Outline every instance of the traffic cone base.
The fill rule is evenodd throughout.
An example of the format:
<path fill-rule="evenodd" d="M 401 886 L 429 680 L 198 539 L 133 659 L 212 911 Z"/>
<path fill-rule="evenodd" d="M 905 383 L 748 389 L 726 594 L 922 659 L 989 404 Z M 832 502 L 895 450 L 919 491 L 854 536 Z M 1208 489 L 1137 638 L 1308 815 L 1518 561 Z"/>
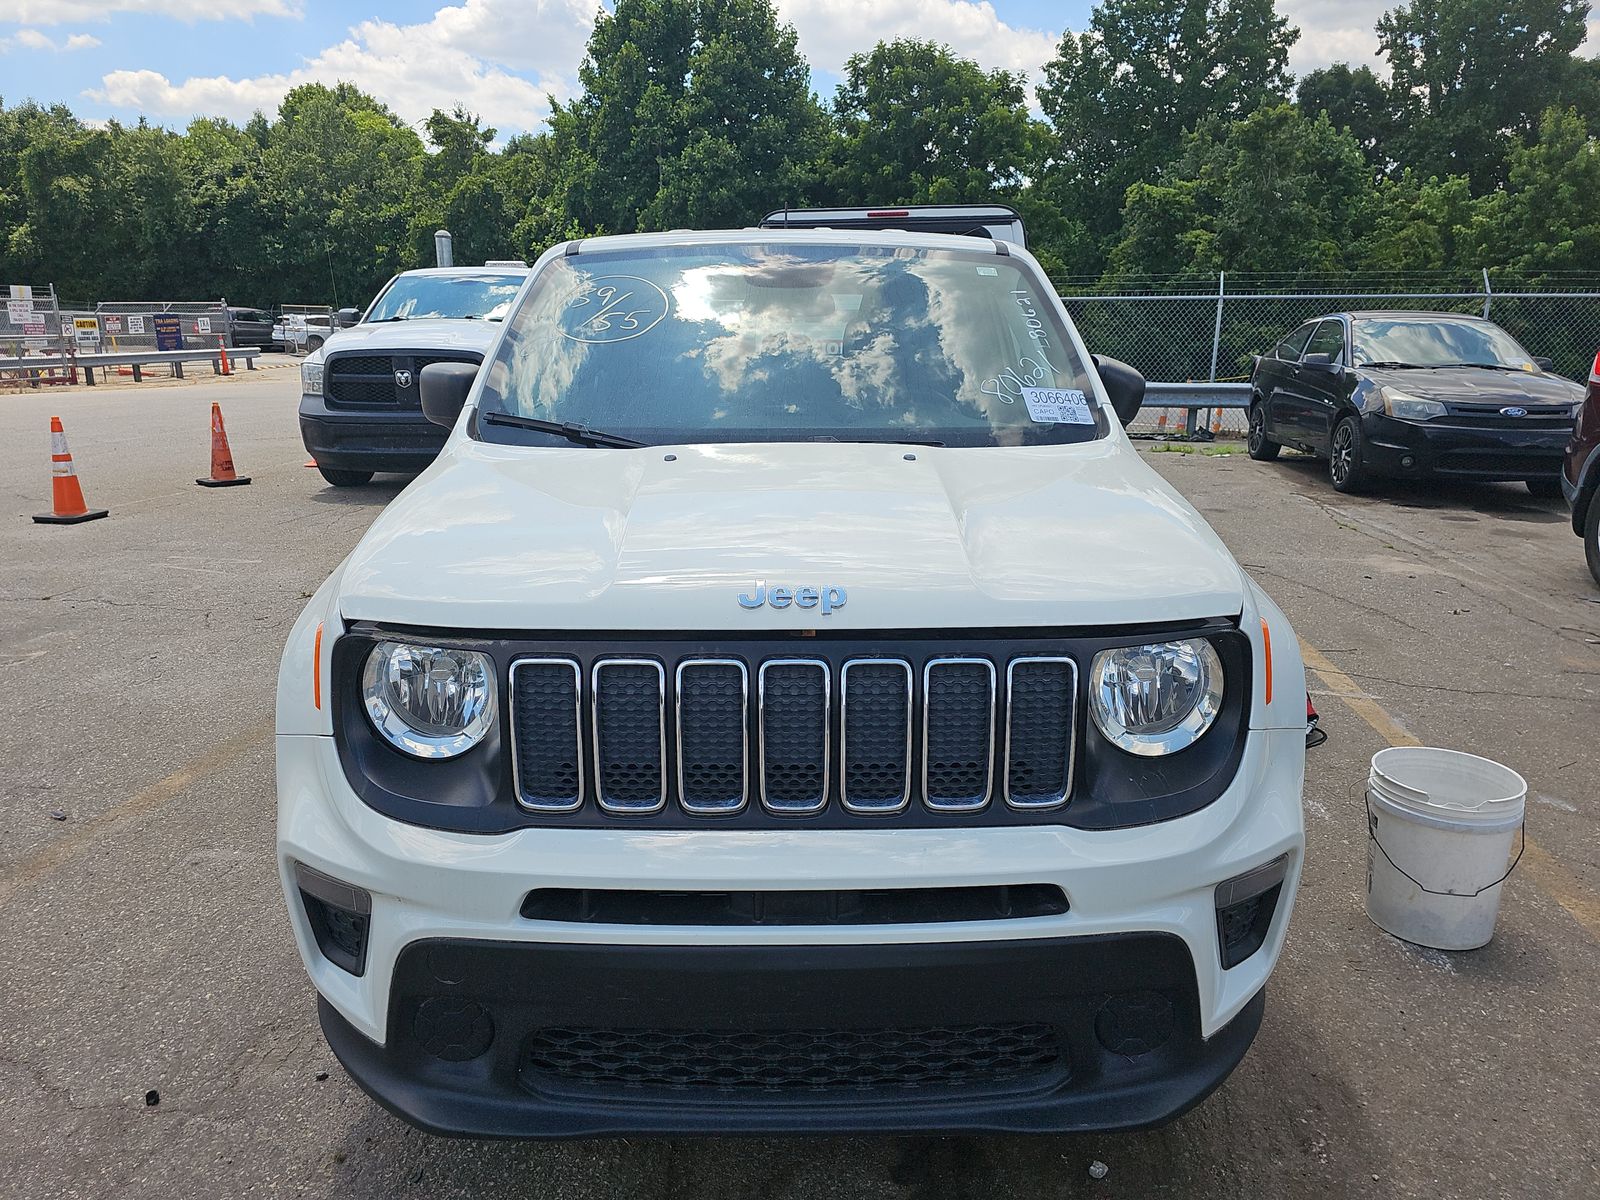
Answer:
<path fill-rule="evenodd" d="M 108 510 L 92 510 L 87 507 L 66 442 L 63 426 L 59 417 L 51 417 L 51 439 L 52 511 L 32 517 L 34 523 L 57 524 L 75 524 L 107 517 Z"/>
<path fill-rule="evenodd" d="M 81 523 L 107 517 L 110 510 L 86 510 L 82 513 L 70 515 L 60 515 L 52 513 L 34 515 L 32 519 L 35 523 L 56 524 L 64 525 Z"/>
<path fill-rule="evenodd" d="M 196 479 L 197 484 L 206 487 L 227 487 L 247 485 L 252 481 L 249 476 L 238 476 L 234 467 L 219 404 L 213 402 L 211 414 L 211 476 Z"/>

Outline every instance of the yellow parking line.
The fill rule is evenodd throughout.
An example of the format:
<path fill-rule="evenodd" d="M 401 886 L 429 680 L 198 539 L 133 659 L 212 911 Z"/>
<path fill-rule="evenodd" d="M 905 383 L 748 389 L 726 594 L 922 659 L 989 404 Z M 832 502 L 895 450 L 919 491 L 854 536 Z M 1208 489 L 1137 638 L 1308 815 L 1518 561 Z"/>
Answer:
<path fill-rule="evenodd" d="M 1528 875 L 1593 937 L 1600 939 L 1600 898 L 1529 836 L 1519 869 Z M 1313 647 L 1302 641 L 1300 645 L 1304 661 L 1322 680 L 1331 693 L 1364 720 L 1391 746 L 1416 746 L 1422 744 L 1351 678 Z"/>
<path fill-rule="evenodd" d="M 227 739 L 199 757 L 98 816 L 73 827 L 72 831 L 20 862 L 0 879 L 0 906 L 8 901 L 16 891 L 65 864 L 107 833 L 124 827 L 137 818 L 176 798 L 192 785 L 217 772 L 272 735 L 274 726 L 270 721 Z"/>

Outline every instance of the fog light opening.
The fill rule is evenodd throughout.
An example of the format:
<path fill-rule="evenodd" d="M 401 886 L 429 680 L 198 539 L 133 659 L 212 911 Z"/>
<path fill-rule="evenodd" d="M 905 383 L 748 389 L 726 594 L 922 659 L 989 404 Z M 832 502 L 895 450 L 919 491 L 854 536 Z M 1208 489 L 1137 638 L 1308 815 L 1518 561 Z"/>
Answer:
<path fill-rule="evenodd" d="M 1219 952 L 1223 969 L 1230 969 L 1247 960 L 1263 946 L 1272 922 L 1288 866 L 1288 855 L 1284 854 L 1268 863 L 1218 885 L 1215 900 Z"/>
<path fill-rule="evenodd" d="M 495 1029 L 491 1015 L 482 1005 L 470 999 L 450 997 L 433 997 L 425 1000 L 419 1005 L 413 1024 L 414 1033 L 423 1050 L 434 1057 L 450 1062 L 466 1062 L 478 1057 L 488 1050 L 493 1041 Z"/>
<path fill-rule="evenodd" d="M 368 891 L 349 885 L 297 862 L 293 865 L 301 898 L 318 948 L 328 961 L 353 975 L 359 976 L 364 973 L 371 911 L 371 898 Z"/>

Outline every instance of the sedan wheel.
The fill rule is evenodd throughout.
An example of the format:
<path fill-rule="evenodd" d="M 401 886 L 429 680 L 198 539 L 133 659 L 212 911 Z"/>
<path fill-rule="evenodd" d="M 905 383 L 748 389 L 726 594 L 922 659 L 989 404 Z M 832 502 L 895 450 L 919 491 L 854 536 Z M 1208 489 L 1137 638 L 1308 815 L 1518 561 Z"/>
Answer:
<path fill-rule="evenodd" d="M 1250 407 L 1248 419 L 1247 450 L 1250 458 L 1259 461 L 1271 461 L 1277 458 L 1282 446 L 1267 437 L 1265 431 L 1264 405 L 1258 401 Z"/>
<path fill-rule="evenodd" d="M 1600 584 L 1600 497 L 1590 497 L 1585 523 L 1584 542 L 1588 566 L 1596 582 Z"/>
<path fill-rule="evenodd" d="M 1369 474 L 1365 466 L 1359 425 L 1353 417 L 1345 417 L 1333 430 L 1329 459 L 1329 476 L 1335 490 L 1345 493 L 1359 492 L 1367 485 Z"/>

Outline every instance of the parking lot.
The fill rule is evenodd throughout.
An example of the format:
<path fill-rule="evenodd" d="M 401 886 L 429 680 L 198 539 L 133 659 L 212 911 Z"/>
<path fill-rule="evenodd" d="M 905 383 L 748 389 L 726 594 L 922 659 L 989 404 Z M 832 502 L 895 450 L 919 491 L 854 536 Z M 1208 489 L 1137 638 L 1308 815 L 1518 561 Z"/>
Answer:
<path fill-rule="evenodd" d="M 1333 493 L 1319 464 L 1290 455 L 1272 465 L 1222 453 L 1147 453 L 1147 461 L 1191 500 L 1296 625 L 1329 741 L 1308 755 L 1306 875 L 1259 1039 L 1238 1072 L 1200 1109 L 1154 1133 L 1058 1138 L 651 1140 L 533 1144 L 443 1141 L 409 1129 L 348 1083 L 317 1030 L 313 991 L 296 957 L 273 865 L 273 692 L 282 641 L 298 610 L 404 481 L 335 490 L 307 468 L 296 425 L 297 373 L 283 370 L 162 388 L 0 397 L 0 676 L 7 698 L 0 733 L 0 909 L 9 993 L 0 1015 L 0 1194 L 28 1197 L 240 1196 L 835 1197 L 1570 1197 L 1599 1195 L 1596 978 L 1600 978 L 1600 742 L 1600 599 L 1560 502 L 1532 500 L 1522 486 L 1418 486 L 1355 499 Z M 1363 914 L 1367 844 L 1360 786 L 1374 751 L 1409 739 L 1487 754 L 1529 779 L 1528 851 L 1507 887 L 1495 941 L 1471 954 L 1420 950 L 1377 931 Z M 67 529 L 31 524 L 49 494 L 48 418 L 61 414 L 90 505 L 111 509 L 110 519 Z M 235 461 L 251 487 L 205 490 L 210 402 L 222 400 Z"/>

